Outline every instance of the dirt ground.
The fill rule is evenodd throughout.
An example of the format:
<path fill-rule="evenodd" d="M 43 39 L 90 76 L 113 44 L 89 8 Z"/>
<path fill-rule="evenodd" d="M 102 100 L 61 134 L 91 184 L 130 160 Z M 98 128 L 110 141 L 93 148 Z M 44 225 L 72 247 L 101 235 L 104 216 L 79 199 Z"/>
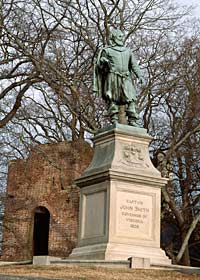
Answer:
<path fill-rule="evenodd" d="M 3 274 L 19 275 L 34 276 L 40 277 L 58 278 L 69 280 L 144 280 L 142 279 L 149 280 L 182 280 L 190 279 L 193 280 L 200 280 L 200 276 L 193 274 L 185 274 L 177 272 L 168 271 L 160 270 L 151 270 L 129 269 L 112 269 L 96 267 L 74 267 L 52 266 L 44 266 L 22 265 L 15 266 L 0 266 L 0 275 Z"/>

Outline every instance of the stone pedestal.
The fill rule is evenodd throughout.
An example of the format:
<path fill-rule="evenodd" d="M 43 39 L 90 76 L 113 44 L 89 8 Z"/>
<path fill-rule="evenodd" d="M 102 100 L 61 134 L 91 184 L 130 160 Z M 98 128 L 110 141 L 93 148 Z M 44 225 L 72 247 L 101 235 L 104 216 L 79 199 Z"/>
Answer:
<path fill-rule="evenodd" d="M 170 264 L 171 262 L 160 248 L 160 219 L 161 187 L 167 183 L 167 178 L 161 178 L 160 172 L 152 165 L 149 155 L 148 147 L 151 137 L 147 134 L 145 129 L 118 124 L 109 127 L 104 131 L 99 132 L 94 138 L 95 150 L 93 159 L 89 167 L 85 170 L 80 178 L 76 180 L 76 184 L 81 188 L 78 243 L 69 258 L 76 259 L 125 260 L 131 257 L 150 259 L 150 264 Z"/>

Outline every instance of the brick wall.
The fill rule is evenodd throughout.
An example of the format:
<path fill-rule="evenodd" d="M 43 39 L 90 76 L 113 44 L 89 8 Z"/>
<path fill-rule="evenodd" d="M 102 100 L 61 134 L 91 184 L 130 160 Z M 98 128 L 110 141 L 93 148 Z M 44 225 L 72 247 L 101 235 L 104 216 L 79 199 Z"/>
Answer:
<path fill-rule="evenodd" d="M 35 209 L 40 206 L 44 207 L 50 212 L 49 237 L 49 255 L 63 257 L 67 257 L 75 246 L 77 239 L 77 228 L 79 200 L 79 189 L 73 184 L 73 180 L 79 177 L 83 170 L 87 167 L 91 160 L 93 152 L 90 146 L 82 140 L 77 142 L 63 142 L 56 144 L 51 144 L 39 145 L 31 151 L 29 157 L 25 160 L 19 160 L 11 161 L 9 165 L 9 169 L 7 187 L 7 193 L 3 232 L 3 254 L 0 260 L 25 260 L 32 259 L 33 253 L 33 234 Z"/>

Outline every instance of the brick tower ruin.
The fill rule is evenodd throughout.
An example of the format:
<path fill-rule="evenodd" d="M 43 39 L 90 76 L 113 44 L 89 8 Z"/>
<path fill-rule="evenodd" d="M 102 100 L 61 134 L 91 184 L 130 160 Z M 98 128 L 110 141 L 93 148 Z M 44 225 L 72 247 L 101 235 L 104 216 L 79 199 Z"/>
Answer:
<path fill-rule="evenodd" d="M 30 153 L 29 157 L 25 160 L 15 160 L 10 162 L 9 167 L 7 186 L 7 193 L 3 232 L 3 253 L 0 260 L 18 261 L 25 260 L 31 260 L 34 255 L 46 255 L 63 257 L 67 257 L 75 246 L 77 239 L 78 210 L 79 206 L 79 188 L 72 184 L 74 179 L 80 176 L 81 172 L 87 167 L 91 160 L 93 152 L 89 144 L 83 141 L 75 142 L 64 142 L 53 144 L 48 144 L 36 146 Z"/>

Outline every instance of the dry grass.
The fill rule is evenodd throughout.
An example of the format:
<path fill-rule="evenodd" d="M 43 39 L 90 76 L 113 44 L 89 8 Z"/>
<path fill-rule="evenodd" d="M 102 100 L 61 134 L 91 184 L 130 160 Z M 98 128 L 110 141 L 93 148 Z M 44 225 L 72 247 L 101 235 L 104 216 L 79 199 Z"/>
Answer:
<path fill-rule="evenodd" d="M 36 276 L 54 278 L 59 278 L 69 280 L 144 280 L 142 279 L 149 280 L 184 280 L 188 279 L 195 280 L 200 280 L 200 276 L 194 275 L 196 274 L 189 275 L 177 272 L 158 270 L 145 270 L 117 269 L 112 269 L 96 267 L 74 267 L 52 266 L 41 266 L 24 265 L 16 266 L 0 266 L 0 274 L 23 275 Z"/>

